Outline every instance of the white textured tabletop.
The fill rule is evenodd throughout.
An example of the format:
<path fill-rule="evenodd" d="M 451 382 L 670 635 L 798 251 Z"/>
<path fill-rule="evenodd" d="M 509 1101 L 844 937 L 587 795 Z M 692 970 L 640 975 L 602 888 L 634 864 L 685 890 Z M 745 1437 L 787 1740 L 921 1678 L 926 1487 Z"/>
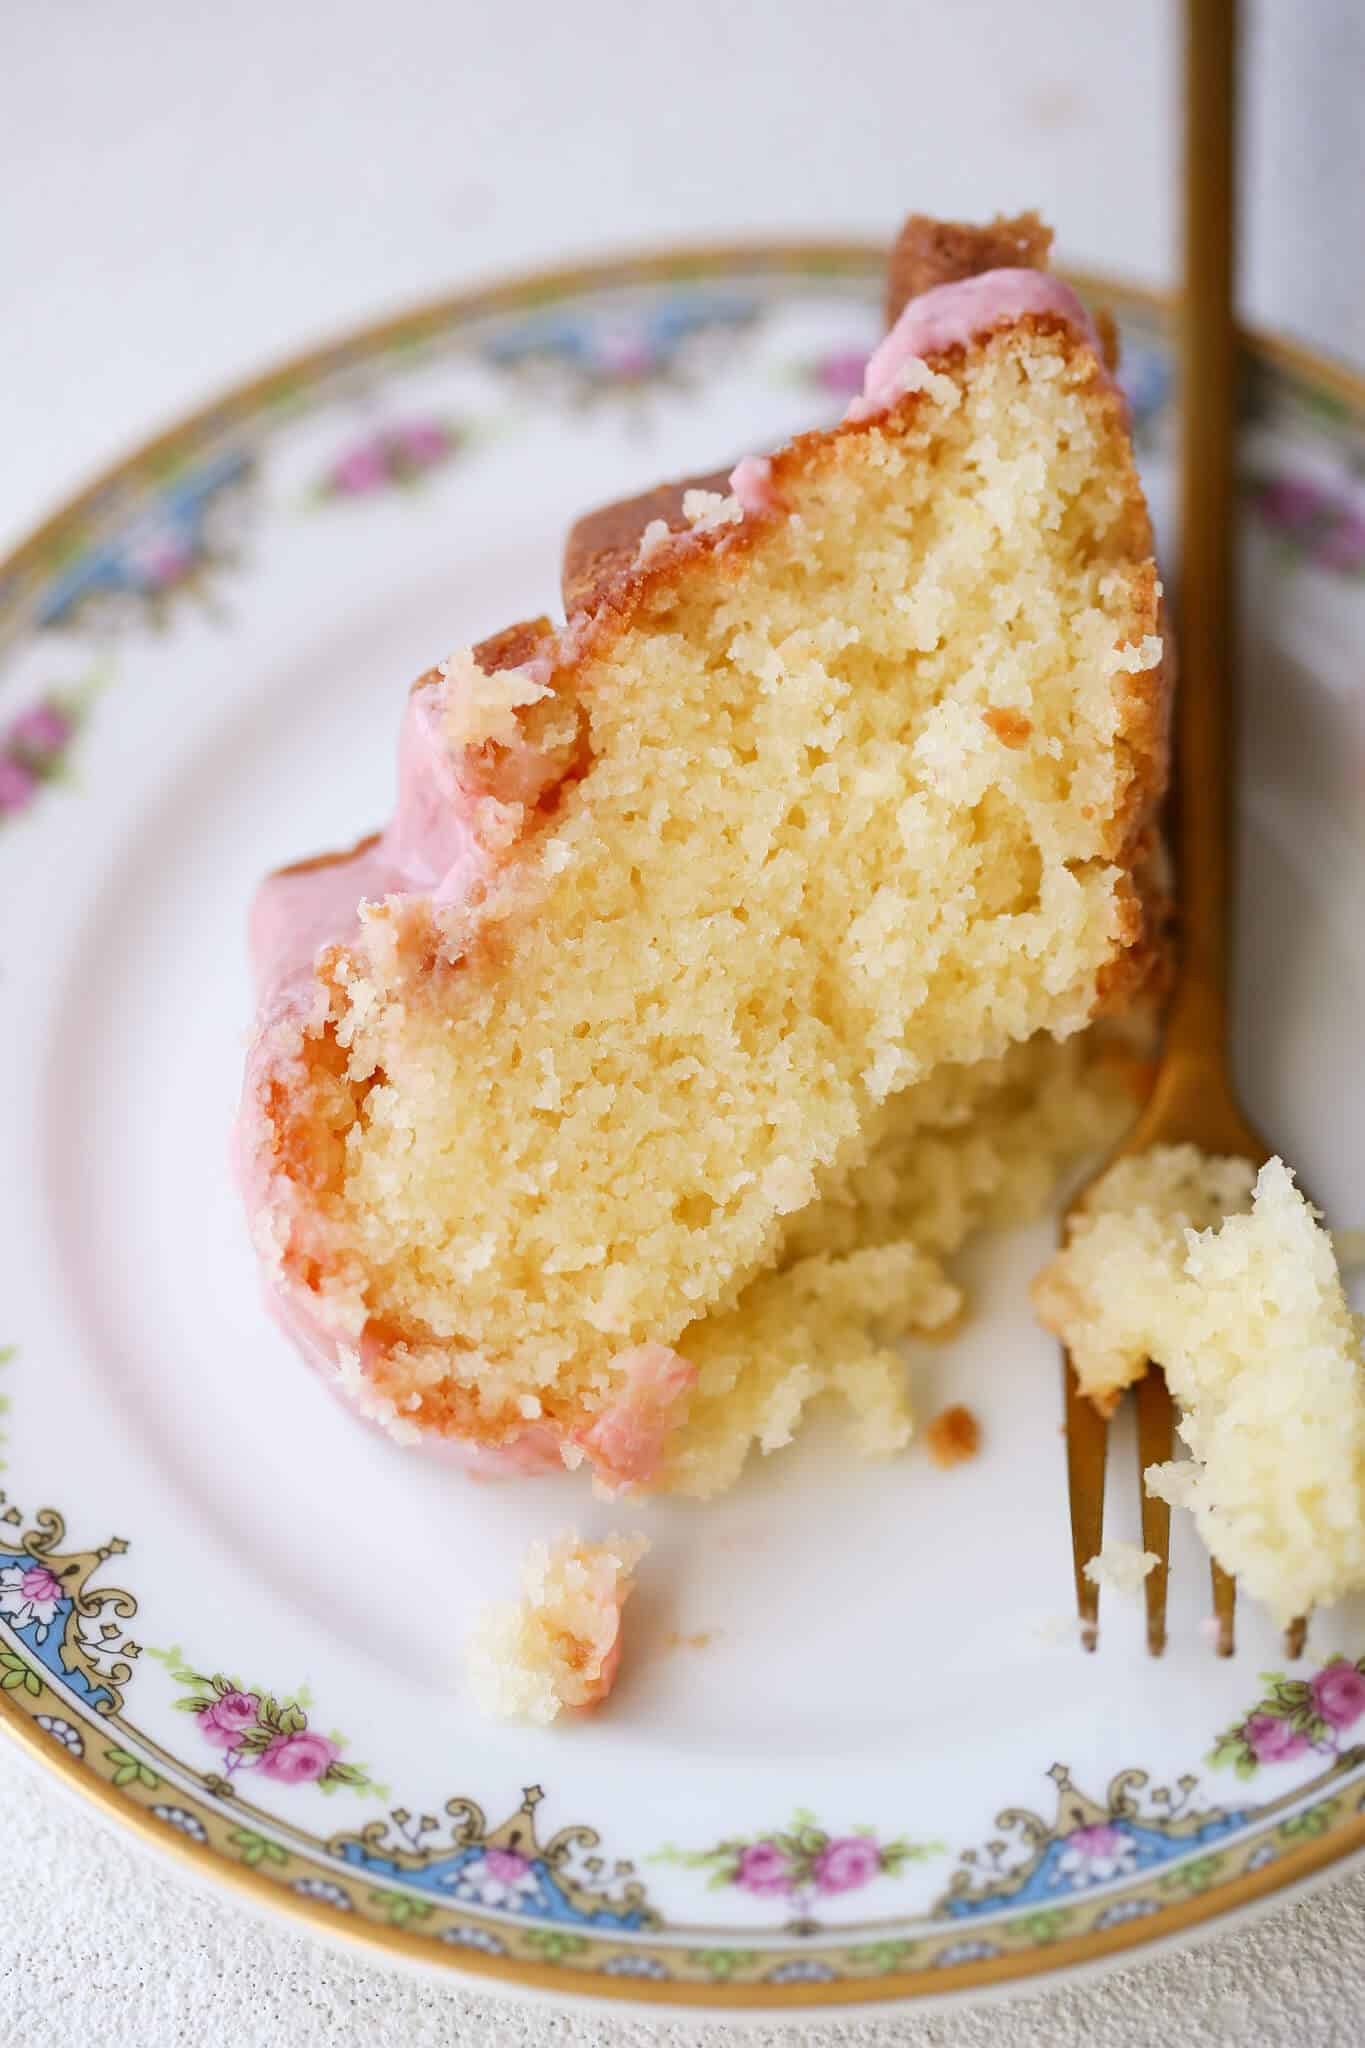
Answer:
<path fill-rule="evenodd" d="M 1035 203 L 1056 224 L 1064 258 L 1162 284 L 1174 269 L 1176 9 L 1108 0 L 963 0 L 933 8 L 904 0 L 702 0 L 664 9 L 615 0 L 487 5 L 243 0 L 213 12 L 150 0 L 8 9 L 0 81 L 7 195 L 0 222 L 6 317 L 0 400 L 0 550 L 103 462 L 216 387 L 347 323 L 483 276 L 610 247 L 771 231 L 887 233 L 908 206 L 964 217 Z M 0 1747 L 0 2048 L 29 2048 L 54 2030 L 87 2044 L 253 2044 L 602 2043 L 697 2040 L 697 2031 L 503 2004 L 343 1958 L 289 1928 L 262 1925 L 225 1900 L 191 1893 Z M 1358 197 L 1365 188 L 1365 14 L 1355 0 L 1263 0 L 1247 9 L 1244 303 L 1249 320 L 1365 360 L 1365 280 Z M 843 2024 L 822 2037 L 852 2043 L 1259 2044 L 1319 2048 L 1365 2040 L 1365 1876 L 1356 1876 L 1194 1951 L 1017 2005 Z"/>

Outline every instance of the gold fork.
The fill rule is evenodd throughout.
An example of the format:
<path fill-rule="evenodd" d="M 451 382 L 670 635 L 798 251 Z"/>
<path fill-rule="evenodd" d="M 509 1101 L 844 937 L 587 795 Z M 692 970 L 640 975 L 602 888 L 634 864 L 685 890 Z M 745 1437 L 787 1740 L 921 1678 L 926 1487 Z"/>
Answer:
<path fill-rule="evenodd" d="M 1233 807 L 1234 514 L 1237 344 L 1233 310 L 1237 0 L 1187 0 L 1185 16 L 1186 98 L 1181 477 L 1180 669 L 1176 713 L 1176 817 L 1180 924 L 1178 977 L 1152 1096 L 1113 1159 L 1163 1144 L 1192 1143 L 1206 1152 L 1244 1157 L 1259 1169 L 1271 1152 L 1238 1103 L 1228 1065 L 1228 999 Z M 1065 1420 L 1077 1606 L 1085 1648 L 1097 1646 L 1099 1589 L 1083 1569 L 1101 1548 L 1108 1421 L 1080 1391 L 1070 1357 L 1064 1354 Z M 1170 1506 L 1145 1494 L 1141 1474 L 1174 1455 L 1175 1407 L 1164 1377 L 1154 1362 L 1135 1387 L 1143 1546 L 1160 1560 L 1145 1580 L 1147 1645 L 1154 1656 L 1165 1647 Z M 1218 1654 L 1231 1655 L 1234 1644 L 1235 1580 L 1212 1564 Z M 1302 1649 L 1304 1622 L 1295 1622 L 1285 1645 L 1292 1656 Z"/>

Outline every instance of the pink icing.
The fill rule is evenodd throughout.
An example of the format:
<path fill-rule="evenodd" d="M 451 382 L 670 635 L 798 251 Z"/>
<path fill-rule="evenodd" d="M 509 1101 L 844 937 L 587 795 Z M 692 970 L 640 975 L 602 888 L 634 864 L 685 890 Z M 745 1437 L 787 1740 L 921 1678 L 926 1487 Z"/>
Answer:
<path fill-rule="evenodd" d="M 730 488 L 746 516 L 760 515 L 773 509 L 774 501 L 771 483 L 771 457 L 750 455 L 743 458 L 736 466 L 729 477 Z"/>
<path fill-rule="evenodd" d="M 696 1368 L 664 1344 L 649 1343 L 617 1356 L 613 1365 L 625 1375 L 625 1388 L 577 1439 L 587 1452 L 600 1479 L 617 1490 L 648 1483 L 658 1474 L 667 1437 L 680 1418 L 687 1394 L 696 1377 Z"/>
<path fill-rule="evenodd" d="M 622 1619 L 618 1603 L 616 1631 L 611 1643 L 602 1658 L 598 1675 L 585 1690 L 581 1705 L 582 1709 L 590 1709 L 599 1705 L 609 1696 L 618 1675 L 623 1650 Z"/>
<path fill-rule="evenodd" d="M 397 800 L 393 818 L 374 846 L 343 860 L 268 877 L 258 890 L 249 917 L 249 946 L 260 1002 L 267 1010 L 289 980 L 309 977 L 319 950 L 354 936 L 360 903 L 420 892 L 442 905 L 459 905 L 488 863 L 477 832 L 482 807 L 489 801 L 461 786 L 456 759 L 443 736 L 444 685 L 426 682 L 409 693 L 400 730 Z"/>
<path fill-rule="evenodd" d="M 1061 280 L 1038 270 L 1002 268 L 934 288 L 907 303 L 894 325 L 867 362 L 862 397 L 851 404 L 847 417 L 859 420 L 888 407 L 903 393 L 908 365 L 930 354 L 963 344 L 992 329 L 1030 314 L 1049 315 L 1066 320 L 1090 345 L 1103 366 L 1100 347 L 1092 322 L 1074 291 Z"/>

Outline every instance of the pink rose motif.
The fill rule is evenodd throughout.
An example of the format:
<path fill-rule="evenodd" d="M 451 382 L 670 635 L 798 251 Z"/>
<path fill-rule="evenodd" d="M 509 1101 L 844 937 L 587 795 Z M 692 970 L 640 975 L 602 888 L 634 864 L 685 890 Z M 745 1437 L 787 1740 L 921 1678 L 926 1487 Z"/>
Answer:
<path fill-rule="evenodd" d="M 336 492 L 347 495 L 360 495 L 382 487 L 388 480 L 388 465 L 385 451 L 380 441 L 374 440 L 359 444 L 335 462 L 328 479 L 329 485 Z"/>
<path fill-rule="evenodd" d="M 1308 478 L 1281 477 L 1270 482 L 1259 492 L 1258 509 L 1266 523 L 1286 533 L 1301 534 L 1311 530 L 1332 508 L 1331 496 L 1321 485 Z"/>
<path fill-rule="evenodd" d="M 255 1725 L 259 1703 L 258 1695 L 241 1692 L 229 1692 L 213 1701 L 197 1718 L 200 1732 L 213 1747 L 227 1751 L 237 1747 L 244 1732 Z"/>
<path fill-rule="evenodd" d="M 642 379 L 655 367 L 655 358 L 649 343 L 643 336 L 615 335 L 606 338 L 601 345 L 601 361 L 608 374 L 626 382 Z"/>
<path fill-rule="evenodd" d="M 60 1582 L 47 1566 L 37 1565 L 24 1569 L 19 1584 L 19 1589 L 26 1600 L 36 1604 L 56 1605 L 63 1597 Z"/>
<path fill-rule="evenodd" d="M 734 1881 L 741 1887 L 760 1896 L 790 1894 L 795 1888 L 791 1864 L 786 1854 L 773 1842 L 765 1840 L 747 1847 L 741 1854 Z"/>
<path fill-rule="evenodd" d="M 69 738 L 72 730 L 70 721 L 54 704 L 37 704 L 19 716 L 10 727 L 9 743 L 26 753 L 40 758 L 57 753 Z"/>
<path fill-rule="evenodd" d="M 447 429 L 438 421 L 416 421 L 402 424 L 393 429 L 392 440 L 396 451 L 405 462 L 414 467 L 427 467 L 439 461 L 449 452 L 451 438 Z"/>
<path fill-rule="evenodd" d="M 820 359 L 816 366 L 815 374 L 817 383 L 834 396 L 851 397 L 861 393 L 868 356 L 866 351 L 849 349 L 835 352 Z"/>
<path fill-rule="evenodd" d="M 1057 1864 L 1058 1876 L 1074 1890 L 1129 1874 L 1136 1864 L 1137 1844 L 1130 1835 L 1111 1823 L 1100 1822 L 1074 1829 L 1064 1838 Z"/>
<path fill-rule="evenodd" d="M 322 1778 L 340 1753 L 335 1743 L 320 1735 L 305 1730 L 276 1738 L 261 1755 L 259 1767 L 266 1776 L 286 1784 L 314 1782 Z"/>
<path fill-rule="evenodd" d="M 1248 1717 L 1242 1728 L 1242 1737 L 1259 1763 L 1273 1763 L 1288 1760 L 1308 1749 L 1307 1739 L 1279 1717 L 1268 1713 L 1255 1713 Z"/>
<path fill-rule="evenodd" d="M 529 1860 L 515 1851 L 494 1848 L 486 1851 L 483 1860 L 483 1867 L 488 1876 L 504 1884 L 515 1885 L 524 1879 L 530 1868 Z"/>
<path fill-rule="evenodd" d="M 1365 1678 L 1351 1663 L 1337 1662 L 1327 1665 L 1309 1682 L 1316 1711 L 1333 1728 L 1345 1728 L 1357 1721 L 1365 1711 Z"/>
<path fill-rule="evenodd" d="M 17 812 L 25 808 L 32 799 L 38 785 L 37 777 L 24 763 L 8 755 L 0 754 L 0 812 Z"/>
<path fill-rule="evenodd" d="M 1127 1838 L 1118 1829 L 1103 1822 L 1075 1829 L 1066 1837 L 1068 1845 L 1090 1859 L 1105 1859 L 1120 1853 Z"/>
<path fill-rule="evenodd" d="M 166 589 L 178 582 L 193 565 L 193 551 L 179 535 L 168 531 L 147 537 L 134 551 L 133 564 L 144 586 L 152 590 Z"/>
<path fill-rule="evenodd" d="M 878 1875 L 881 1869 L 881 1854 L 875 1842 L 865 1835 L 832 1839 L 817 1856 L 813 1865 L 815 1883 L 818 1890 L 828 1894 L 841 1893 L 862 1887 Z"/>
<path fill-rule="evenodd" d="M 1318 542 L 1314 558 L 1320 567 L 1346 574 L 1358 573 L 1365 569 L 1365 514 L 1358 513 L 1344 518 Z"/>

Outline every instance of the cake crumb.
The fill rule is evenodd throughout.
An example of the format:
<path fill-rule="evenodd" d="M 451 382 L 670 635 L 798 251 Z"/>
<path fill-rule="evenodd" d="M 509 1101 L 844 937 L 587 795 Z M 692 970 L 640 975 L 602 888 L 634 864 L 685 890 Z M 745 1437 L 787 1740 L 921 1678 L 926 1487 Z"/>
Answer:
<path fill-rule="evenodd" d="M 1001 742 L 1011 748 L 1021 748 L 1027 743 L 1033 729 L 1031 720 L 1015 708 L 991 706 L 984 709 L 981 714 L 982 720 Z"/>
<path fill-rule="evenodd" d="M 675 535 L 667 520 L 656 518 L 648 522 L 640 536 L 634 559 L 635 566 L 642 569 L 672 543 Z"/>
<path fill-rule="evenodd" d="M 1189 1147 L 1159 1147 L 1116 1163 L 1088 1193 L 1066 1245 L 1033 1284 L 1040 1319 L 1068 1345 L 1084 1391 L 1104 1403 L 1159 1359 L 1179 1409 L 1178 1429 L 1190 1457 L 1146 1468 L 1148 1495 L 1189 1509 L 1210 1552 L 1281 1625 L 1365 1585 L 1365 1319 L 1351 1313 L 1331 1239 L 1281 1158 L 1271 1158 L 1257 1175 L 1245 1160 L 1207 1155 Z"/>
<path fill-rule="evenodd" d="M 514 746 L 521 736 L 517 713 L 554 695 L 538 661 L 487 673 L 475 658 L 473 649 L 461 649 L 439 665 L 447 684 L 443 725 L 445 737 L 452 750 L 481 747 L 491 742 L 504 747 Z"/>
<path fill-rule="evenodd" d="M 979 1422 L 971 1410 L 960 1404 L 945 1409 L 928 1424 L 925 1435 L 929 1455 L 936 1466 L 946 1469 L 968 1461 L 976 1456 L 980 1447 L 981 1430 Z"/>
<path fill-rule="evenodd" d="M 621 1656 L 621 1612 L 633 1586 L 635 1568 L 650 1546 L 642 1534 L 583 1544 L 573 1532 L 551 1544 L 532 1544 L 523 1566 L 521 1599 L 491 1603 L 482 1611 L 466 1649 L 470 1685 L 479 1707 L 492 1718 L 549 1725 L 563 1709 L 580 1710 L 600 1705 L 612 1688 Z"/>
<path fill-rule="evenodd" d="M 744 516 L 743 508 L 733 492 L 726 494 L 700 489 L 688 489 L 683 496 L 683 515 L 694 532 L 707 532 L 723 526 L 742 523 Z"/>
<path fill-rule="evenodd" d="M 1084 1576 L 1098 1587 L 1104 1587 L 1126 1598 L 1136 1599 L 1145 1580 L 1161 1561 L 1156 1553 L 1142 1550 L 1135 1544 L 1117 1540 L 1106 1541 L 1099 1553 L 1088 1560 L 1084 1568 Z"/>
<path fill-rule="evenodd" d="M 713 1640 L 716 1632 L 711 1630 L 704 1630 L 687 1633 L 672 1630 L 665 1638 L 665 1646 L 670 1649 L 686 1648 L 699 1650 L 708 1647 Z"/>

